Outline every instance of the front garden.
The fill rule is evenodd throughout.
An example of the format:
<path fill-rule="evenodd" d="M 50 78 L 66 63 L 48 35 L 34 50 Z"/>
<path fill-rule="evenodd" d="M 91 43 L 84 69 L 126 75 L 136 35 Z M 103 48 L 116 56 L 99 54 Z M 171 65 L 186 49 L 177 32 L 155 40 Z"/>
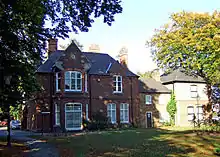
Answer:
<path fill-rule="evenodd" d="M 208 157 L 216 156 L 215 149 L 220 146 L 220 134 L 218 133 L 197 132 L 193 129 L 185 128 L 169 128 L 165 128 L 157 129 L 134 129 L 113 131 L 109 131 L 97 132 L 82 134 L 73 134 L 69 136 L 65 137 L 43 137 L 47 142 L 55 145 L 58 149 L 60 153 L 60 156 L 65 157 L 71 156 L 80 157 L 97 157 L 95 156 L 104 157 L 117 157 L 141 157 L 145 157 L 184 156 L 202 156 L 210 156 Z M 40 136 L 35 138 L 41 138 Z"/>

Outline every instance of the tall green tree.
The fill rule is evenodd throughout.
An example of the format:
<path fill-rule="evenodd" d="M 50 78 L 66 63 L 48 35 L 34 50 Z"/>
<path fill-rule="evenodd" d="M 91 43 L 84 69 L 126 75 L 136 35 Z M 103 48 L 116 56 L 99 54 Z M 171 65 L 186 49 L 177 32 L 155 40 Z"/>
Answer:
<path fill-rule="evenodd" d="M 24 98 L 28 98 L 32 92 L 39 89 L 34 76 L 35 71 L 44 58 L 42 57 L 45 52 L 45 42 L 50 38 L 55 38 L 57 37 L 64 38 L 68 37 L 68 32 L 88 31 L 94 21 L 94 18 L 103 17 L 103 22 L 111 25 L 114 20 L 115 14 L 122 12 L 121 1 L 119 0 L 103 0 L 97 1 L 89 0 L 85 1 L 73 0 L 1 0 L 0 3 L 0 74 L 0 100 L 2 109 L 9 112 L 9 108 L 8 104 L 18 104 L 23 101 Z M 5 81 L 9 78 L 11 78 L 11 81 Z M 7 76 L 11 76 L 13 77 L 5 77 Z M 8 128 L 10 132 L 9 126 Z"/>
<path fill-rule="evenodd" d="M 159 70 L 157 69 L 155 69 L 151 71 L 147 71 L 143 73 L 139 72 L 137 72 L 137 75 L 141 77 L 139 78 L 153 78 L 157 76 L 155 75 L 159 75 Z"/>
<path fill-rule="evenodd" d="M 172 125 L 176 124 L 175 123 L 175 115 L 177 111 L 176 102 L 175 95 L 173 91 L 172 91 L 170 100 L 169 101 L 166 108 L 168 113 L 169 113 L 170 119 L 171 126 Z"/>
<path fill-rule="evenodd" d="M 209 103 L 206 107 L 207 117 L 211 118 L 212 113 L 211 112 L 212 99 L 211 98 L 212 92 L 211 85 L 220 85 L 220 11 L 216 11 L 211 14 L 207 13 L 181 12 L 172 14 L 170 18 L 170 22 L 166 24 L 161 28 L 156 30 L 152 38 L 148 42 L 147 40 L 147 44 L 151 49 L 152 55 L 158 66 L 166 72 L 171 71 L 177 68 L 181 67 L 185 69 L 187 73 L 193 74 L 196 76 L 200 76 L 206 80 L 207 84 L 207 93 L 209 97 Z"/>

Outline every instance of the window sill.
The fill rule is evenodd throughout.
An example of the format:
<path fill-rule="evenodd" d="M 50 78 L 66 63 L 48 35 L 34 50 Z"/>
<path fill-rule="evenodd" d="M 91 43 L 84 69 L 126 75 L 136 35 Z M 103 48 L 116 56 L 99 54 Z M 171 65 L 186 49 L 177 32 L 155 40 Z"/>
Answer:
<path fill-rule="evenodd" d="M 113 92 L 113 94 L 123 94 L 123 92 Z"/>
<path fill-rule="evenodd" d="M 65 90 L 65 93 L 82 93 L 84 91 L 80 90 L 82 91 L 70 90 Z"/>
<path fill-rule="evenodd" d="M 152 105 L 152 103 L 147 103 L 144 105 Z"/>

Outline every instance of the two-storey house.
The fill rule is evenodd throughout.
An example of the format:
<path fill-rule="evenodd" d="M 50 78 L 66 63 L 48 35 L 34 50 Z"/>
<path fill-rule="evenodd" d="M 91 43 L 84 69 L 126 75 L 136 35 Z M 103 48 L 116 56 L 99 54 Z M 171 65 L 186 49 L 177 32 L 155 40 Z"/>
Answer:
<path fill-rule="evenodd" d="M 200 77 L 196 77 L 192 75 L 186 74 L 183 69 L 178 69 L 168 74 L 165 74 L 161 76 L 161 80 L 162 84 L 168 88 L 170 90 L 174 91 L 176 97 L 177 105 L 177 110 L 175 122 L 177 126 L 188 126 L 193 124 L 193 120 L 194 118 L 197 122 L 202 120 L 204 116 L 203 112 L 203 108 L 208 102 L 208 97 L 206 93 L 206 82 Z"/>
<path fill-rule="evenodd" d="M 169 121 L 169 115 L 166 110 L 166 108 L 167 104 L 170 99 L 171 90 L 170 90 L 161 83 L 158 79 L 150 78 L 143 78 L 139 80 L 139 87 L 140 107 L 140 127 L 147 128 L 155 127 L 159 127 L 164 122 Z"/>
<path fill-rule="evenodd" d="M 124 65 L 120 63 L 107 54 L 103 53 L 85 52 L 81 52 L 79 48 L 73 43 L 65 50 L 57 50 L 57 40 L 53 39 L 49 39 L 49 52 L 48 59 L 37 69 L 36 74 L 37 79 L 42 87 L 42 92 L 36 94 L 32 99 L 27 102 L 25 113 L 24 121 L 26 121 L 26 128 L 30 130 L 38 130 L 45 129 L 43 130 L 51 131 L 55 125 L 60 127 L 63 131 L 78 130 L 82 130 L 83 128 L 82 122 L 83 118 L 92 119 L 93 115 L 99 113 L 105 114 L 109 118 L 112 123 L 129 123 L 136 124 L 139 112 L 138 95 L 138 76 L 133 73 Z"/>

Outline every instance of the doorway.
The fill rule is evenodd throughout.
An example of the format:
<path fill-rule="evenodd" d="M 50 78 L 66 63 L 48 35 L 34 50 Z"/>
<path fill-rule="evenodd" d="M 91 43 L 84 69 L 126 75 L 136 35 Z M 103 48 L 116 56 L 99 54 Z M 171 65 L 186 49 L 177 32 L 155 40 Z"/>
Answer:
<path fill-rule="evenodd" d="M 148 128 L 152 128 L 152 112 L 146 112 L 146 127 Z"/>

